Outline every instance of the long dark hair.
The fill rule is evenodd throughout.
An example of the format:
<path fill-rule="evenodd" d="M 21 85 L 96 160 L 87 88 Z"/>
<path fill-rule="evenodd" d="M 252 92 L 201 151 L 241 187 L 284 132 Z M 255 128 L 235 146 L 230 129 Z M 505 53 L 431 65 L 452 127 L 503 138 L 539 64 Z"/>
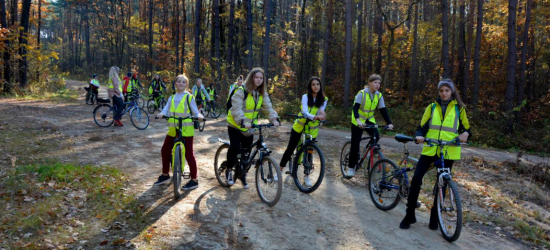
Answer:
<path fill-rule="evenodd" d="M 308 81 L 307 87 L 308 93 L 308 107 L 312 107 L 315 106 L 319 108 L 323 105 L 325 101 L 325 97 L 323 89 L 320 78 L 315 76 L 312 76 Z M 320 85 L 320 89 L 318 93 L 314 102 L 313 98 L 312 83 L 315 79 L 316 80 L 318 81 Z"/>

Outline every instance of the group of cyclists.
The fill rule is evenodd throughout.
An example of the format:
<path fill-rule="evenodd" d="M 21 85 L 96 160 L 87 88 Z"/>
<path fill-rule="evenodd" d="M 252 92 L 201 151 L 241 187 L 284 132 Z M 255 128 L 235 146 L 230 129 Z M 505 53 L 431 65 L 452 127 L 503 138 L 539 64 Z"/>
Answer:
<path fill-rule="evenodd" d="M 240 149 L 249 147 L 253 142 L 254 135 L 252 125 L 258 123 L 259 111 L 263 112 L 274 126 L 280 126 L 279 116 L 273 107 L 272 102 L 266 89 L 266 80 L 263 69 L 254 67 L 244 79 L 242 75 L 230 86 L 227 101 L 227 131 L 230 141 L 230 146 L 226 157 L 227 169 L 231 169 L 236 163 Z M 416 143 L 423 143 L 425 139 L 451 141 L 457 138 L 464 143 L 470 139 L 471 133 L 465 107 L 455 86 L 451 79 L 445 78 L 439 81 L 437 88 L 439 96 L 427 106 L 415 134 Z M 357 93 L 351 114 L 351 140 L 349 176 L 354 176 L 359 156 L 359 149 L 363 131 L 367 132 L 377 142 L 380 138 L 377 129 L 365 129 L 366 125 L 375 125 L 374 111 L 379 110 L 389 130 L 394 128 L 380 90 L 381 76 L 373 74 L 368 79 L 364 88 Z M 292 127 L 288 144 L 279 165 L 282 171 L 287 164 L 300 139 L 300 135 L 306 130 L 317 138 L 320 121 L 325 120 L 328 99 L 323 90 L 323 84 L 318 77 L 312 76 L 307 83 L 307 88 L 301 99 L 301 115 L 315 122 L 306 123 L 305 119 L 296 119 Z M 213 85 L 205 89 L 201 79 L 196 79 L 196 85 L 189 90 L 190 80 L 184 75 L 178 75 L 173 85 L 174 95 L 169 97 L 167 104 L 157 116 L 159 118 L 168 116 L 205 118 L 199 112 L 195 99 L 211 102 L 215 93 Z M 162 173 L 153 185 L 157 186 L 171 183 L 169 173 L 172 156 L 172 149 L 177 132 L 185 139 L 185 158 L 190 168 L 190 181 L 181 188 L 189 190 L 198 188 L 198 174 L 193 148 L 193 140 L 194 134 L 193 121 L 189 118 L 180 131 L 176 131 L 174 119 L 168 119 L 168 131 L 161 150 Z M 416 222 L 415 212 L 423 177 L 432 163 L 440 158 L 438 147 L 430 147 L 424 146 L 412 179 L 406 207 L 406 215 L 399 225 L 400 229 L 407 229 Z M 122 100 L 123 96 L 122 82 L 119 77 L 118 67 L 112 67 L 109 73 L 109 95 L 115 105 L 123 104 Z M 154 97 L 158 97 L 167 87 L 157 73 L 153 78 L 148 92 Z M 445 156 L 445 166 L 452 167 L 453 162 L 460 159 L 460 147 L 450 145 Z M 241 182 L 244 188 L 248 188 L 246 173 L 237 167 L 235 176 L 227 175 L 227 183 L 233 185 L 238 178 Z M 431 211 L 429 229 L 438 230 L 436 206 Z M 115 125 L 122 126 L 119 116 L 115 116 Z M 304 179 L 305 185 L 311 185 L 307 174 Z M 98 83 L 95 74 L 90 85 Z"/>

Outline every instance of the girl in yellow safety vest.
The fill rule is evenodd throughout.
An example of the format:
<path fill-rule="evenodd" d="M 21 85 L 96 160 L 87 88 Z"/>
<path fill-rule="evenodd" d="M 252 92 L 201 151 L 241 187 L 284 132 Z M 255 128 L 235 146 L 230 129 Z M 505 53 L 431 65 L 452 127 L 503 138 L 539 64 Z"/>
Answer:
<path fill-rule="evenodd" d="M 426 108 L 419 127 L 416 132 L 416 143 L 423 143 L 426 138 L 437 140 L 452 141 L 458 137 L 461 142 L 466 142 L 471 134 L 470 129 L 470 125 L 465 110 L 464 105 L 451 79 L 446 78 L 441 80 L 438 84 L 439 96 L 435 101 Z M 439 155 L 440 151 L 439 147 L 430 147 L 424 146 L 413 177 L 410 188 L 407 203 L 406 215 L 400 224 L 400 229 L 407 229 L 416 222 L 415 211 L 423 177 L 431 164 L 440 159 Z M 460 159 L 460 147 L 456 146 L 447 146 L 446 153 L 444 156 L 444 166 L 451 168 L 454 161 Z M 437 206 L 432 206 L 429 227 L 431 230 L 438 230 L 438 219 Z M 434 205 L 436 203 L 434 196 Z"/>
<path fill-rule="evenodd" d="M 367 125 L 376 125 L 374 114 L 377 108 L 388 125 L 389 130 L 393 130 L 393 125 L 388 114 L 382 95 L 379 91 L 381 80 L 381 75 L 373 74 L 369 77 L 367 87 L 359 92 L 356 96 L 352 114 L 351 137 L 351 144 L 349 158 L 348 176 L 355 176 L 355 164 L 357 163 L 359 156 L 358 154 L 364 126 Z M 368 134 L 374 137 L 374 141 L 378 142 L 379 138 L 379 134 L 376 128 L 366 130 Z"/>
<path fill-rule="evenodd" d="M 281 171 L 285 167 L 298 144 L 302 133 L 306 130 L 316 138 L 318 133 L 318 127 L 320 123 L 318 121 L 324 120 L 326 115 L 325 110 L 328 100 L 323 91 L 321 81 L 318 77 L 314 76 L 308 80 L 307 89 L 308 93 L 303 95 L 301 101 L 301 114 L 309 119 L 316 121 L 315 123 L 310 123 L 306 125 L 307 119 L 296 119 L 291 131 L 289 143 L 280 162 Z M 304 178 L 304 182 L 306 186 L 311 186 L 311 182 L 307 174 Z"/>
<path fill-rule="evenodd" d="M 270 99 L 266 90 L 266 84 L 264 76 L 264 71 L 260 68 L 254 68 L 248 75 L 243 85 L 237 88 L 231 99 L 231 107 L 229 110 L 227 118 L 228 124 L 228 132 L 230 140 L 230 147 L 227 153 L 227 168 L 230 169 L 235 165 L 237 156 L 240 152 L 241 147 L 249 147 L 253 142 L 253 134 L 251 128 L 252 124 L 257 124 L 258 113 L 261 110 L 268 115 L 268 119 L 276 126 L 280 125 L 277 113 L 273 108 Z M 236 168 L 236 173 L 237 177 L 241 177 L 242 184 L 247 190 L 246 174 L 241 172 L 240 168 Z M 234 185 L 234 177 L 229 175 L 227 180 L 230 185 Z"/>
<path fill-rule="evenodd" d="M 178 75 L 175 82 L 176 89 L 176 93 L 168 99 L 167 105 L 163 109 L 157 116 L 157 118 L 161 118 L 165 116 L 173 116 L 184 117 L 193 116 L 198 117 L 201 121 L 204 117 L 199 112 L 194 99 L 194 96 L 187 91 L 189 80 L 185 75 Z M 194 128 L 192 120 L 184 120 L 181 132 L 181 135 L 185 142 L 185 158 L 189 166 L 191 180 L 181 188 L 187 190 L 198 188 L 197 167 L 193 151 L 193 146 Z M 168 120 L 169 130 L 161 149 L 162 165 L 162 174 L 154 184 L 156 186 L 170 183 L 170 178 L 169 173 L 172 156 L 172 150 L 177 132 L 178 121 L 172 118 Z"/>
<path fill-rule="evenodd" d="M 113 104 L 117 107 L 115 116 L 114 117 L 114 126 L 123 126 L 120 120 L 122 112 L 125 106 L 124 104 L 123 97 L 122 89 L 123 83 L 119 77 L 119 73 L 120 69 L 116 66 L 112 66 L 109 73 L 108 88 L 108 96 L 113 99 Z"/>

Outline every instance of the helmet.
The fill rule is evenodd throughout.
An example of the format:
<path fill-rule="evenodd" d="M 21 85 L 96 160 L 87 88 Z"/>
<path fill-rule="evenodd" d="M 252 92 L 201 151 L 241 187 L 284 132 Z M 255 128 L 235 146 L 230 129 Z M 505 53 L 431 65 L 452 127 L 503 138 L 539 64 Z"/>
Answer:
<path fill-rule="evenodd" d="M 93 74 L 92 78 L 96 78 L 98 76 L 95 74 Z"/>
<path fill-rule="evenodd" d="M 128 72 L 127 75 L 129 77 L 131 77 L 132 76 L 132 72 Z"/>

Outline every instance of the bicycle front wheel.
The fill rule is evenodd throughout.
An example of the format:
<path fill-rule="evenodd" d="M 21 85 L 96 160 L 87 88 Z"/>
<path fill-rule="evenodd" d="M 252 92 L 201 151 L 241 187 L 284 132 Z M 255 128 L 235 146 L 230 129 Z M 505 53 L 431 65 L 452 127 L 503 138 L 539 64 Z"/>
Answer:
<path fill-rule="evenodd" d="M 256 169 L 255 179 L 257 191 L 259 196 L 261 200 L 269 206 L 274 206 L 279 200 L 281 196 L 283 187 L 282 178 L 281 172 L 279 166 L 275 161 L 275 160 L 268 156 L 264 156 L 258 165 Z M 277 175 L 277 181 L 273 178 Z"/>
<path fill-rule="evenodd" d="M 443 186 L 443 190 L 438 188 L 437 196 L 437 204 L 439 223 L 439 227 L 441 232 L 443 236 L 447 241 L 452 242 L 456 241 L 459 237 L 461 232 L 462 224 L 462 208 L 461 201 L 457 185 L 452 179 L 448 179 Z"/>
<path fill-rule="evenodd" d="M 93 112 L 94 120 L 97 125 L 101 127 L 108 127 L 112 125 L 114 121 L 115 111 L 110 105 L 106 104 L 101 104 L 96 107 Z"/>
<path fill-rule="evenodd" d="M 227 153 L 229 148 L 229 144 L 222 144 L 217 150 L 215 155 L 214 168 L 216 178 L 221 186 L 226 187 L 230 187 L 231 185 L 227 182 L 228 178 L 228 176 L 232 178 L 235 176 L 235 166 L 230 169 L 227 168 L 227 161 L 226 163 Z"/>
<path fill-rule="evenodd" d="M 208 117 L 210 115 L 211 111 L 211 107 L 209 102 L 206 102 L 204 110 L 205 113 L 204 114 L 205 117 Z"/>
<path fill-rule="evenodd" d="M 294 168 L 292 172 L 294 181 L 297 187 L 301 192 L 306 193 L 310 193 L 316 190 L 320 185 L 323 179 L 325 171 L 325 161 L 324 156 L 318 145 L 314 144 L 309 145 L 301 147 L 297 154 L 298 156 L 294 158 L 294 163 L 292 164 Z"/>
<path fill-rule="evenodd" d="M 176 200 L 180 198 L 181 193 L 181 189 L 180 191 L 182 180 L 182 175 L 183 171 L 182 166 L 183 166 L 182 155 L 184 155 L 182 152 L 182 148 L 180 144 L 176 145 L 175 150 L 173 153 L 173 166 L 172 164 L 173 172 L 172 180 L 174 191 L 174 197 Z"/>
<path fill-rule="evenodd" d="M 205 120 L 201 120 L 203 121 L 198 121 L 198 129 L 201 133 L 204 129 L 205 125 Z"/>
<path fill-rule="evenodd" d="M 145 106 L 145 102 L 143 97 L 141 96 L 140 95 L 136 101 L 138 106 L 143 109 Z"/>
<path fill-rule="evenodd" d="M 400 183 L 401 179 L 395 175 L 398 169 L 397 165 L 392 161 L 388 159 L 381 159 L 375 163 L 370 171 L 369 178 L 369 192 L 371 199 L 377 208 L 386 211 L 393 209 L 397 206 L 401 198 L 399 194 Z"/>
<path fill-rule="evenodd" d="M 149 99 L 147 102 L 147 109 L 150 114 L 152 114 L 156 111 L 156 107 L 155 102 L 153 99 Z"/>
<path fill-rule="evenodd" d="M 89 92 L 87 92 L 86 97 L 86 104 L 91 105 L 93 104 L 92 99 L 92 94 Z"/>
<path fill-rule="evenodd" d="M 347 141 L 349 142 L 346 142 L 341 151 L 340 161 L 340 165 L 342 176 L 346 179 L 350 179 L 353 178 L 346 173 L 348 173 L 348 169 L 350 165 L 349 162 L 349 154 L 351 146 L 351 141 Z"/>
<path fill-rule="evenodd" d="M 147 128 L 149 124 L 149 117 L 147 113 L 141 108 L 133 108 L 130 113 L 130 119 L 132 123 L 137 129 L 142 130 L 143 130 Z"/>
<path fill-rule="evenodd" d="M 219 118 L 221 114 L 222 111 L 221 110 L 215 102 L 211 107 L 211 111 L 210 116 L 215 119 Z"/>

